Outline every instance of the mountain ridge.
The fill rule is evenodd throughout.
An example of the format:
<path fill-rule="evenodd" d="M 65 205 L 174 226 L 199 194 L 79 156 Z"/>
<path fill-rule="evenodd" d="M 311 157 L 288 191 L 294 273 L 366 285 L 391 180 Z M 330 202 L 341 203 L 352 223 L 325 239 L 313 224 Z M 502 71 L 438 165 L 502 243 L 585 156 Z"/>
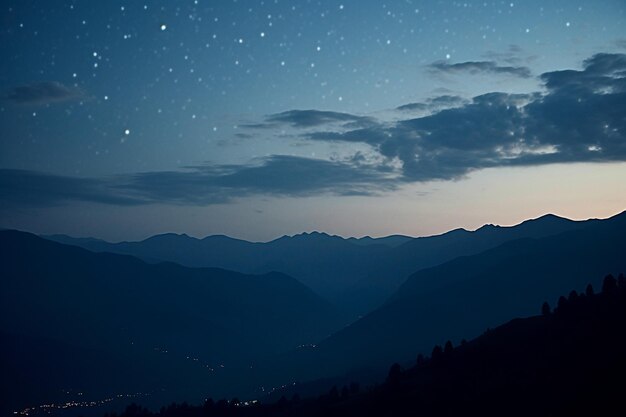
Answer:
<path fill-rule="evenodd" d="M 380 305 L 415 271 L 442 263 L 460 256 L 475 254 L 498 245 L 505 241 L 527 236 L 544 236 L 575 228 L 580 228 L 590 221 L 575 221 L 548 214 L 534 219 L 530 219 L 513 226 L 483 226 L 473 231 L 458 228 L 439 235 L 406 239 L 395 235 L 379 238 L 347 238 L 316 231 L 281 237 L 268 242 L 250 242 L 221 235 L 208 236 L 201 239 L 175 234 L 157 235 L 139 242 L 123 242 L 112 244 L 101 241 L 72 240 L 68 237 L 48 237 L 66 244 L 75 244 L 93 251 L 121 253 L 133 255 L 152 263 L 165 260 L 192 267 L 214 266 L 245 273 L 263 273 L 275 270 L 283 272 L 297 279 L 354 317 L 361 315 Z"/>

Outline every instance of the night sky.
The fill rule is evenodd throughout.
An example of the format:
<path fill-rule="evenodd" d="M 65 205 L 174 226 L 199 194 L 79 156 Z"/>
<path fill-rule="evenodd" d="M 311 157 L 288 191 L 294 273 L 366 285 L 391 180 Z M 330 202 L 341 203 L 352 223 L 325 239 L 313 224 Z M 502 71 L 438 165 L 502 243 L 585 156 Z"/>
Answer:
<path fill-rule="evenodd" d="M 475 228 L 484 223 L 511 224 L 550 212 L 574 218 L 606 217 L 626 209 L 626 4 L 622 1 L 311 1 L 113 1 L 3 1 L 0 8 L 0 226 L 42 233 L 63 233 L 116 240 L 137 239 L 165 231 L 194 235 L 223 234 L 254 240 L 268 240 L 282 235 L 317 230 L 347 236 L 438 233 L 457 227 Z"/>

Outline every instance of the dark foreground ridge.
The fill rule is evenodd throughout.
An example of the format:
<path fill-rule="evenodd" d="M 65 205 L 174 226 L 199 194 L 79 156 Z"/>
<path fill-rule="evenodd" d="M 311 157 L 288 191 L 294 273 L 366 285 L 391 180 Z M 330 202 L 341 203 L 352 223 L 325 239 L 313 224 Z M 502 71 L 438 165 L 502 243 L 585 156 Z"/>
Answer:
<path fill-rule="evenodd" d="M 623 393 L 626 388 L 626 331 L 626 280 L 622 274 L 617 280 L 610 275 L 605 278 L 601 294 L 595 294 L 590 284 L 582 294 L 572 291 L 568 297 L 561 296 L 553 312 L 546 302 L 541 309 L 542 315 L 523 319 L 516 319 L 496 328 L 469 342 L 462 341 L 456 348 L 448 341 L 444 347 L 435 346 L 429 359 L 419 354 L 416 364 L 405 370 L 398 363 L 391 366 L 387 380 L 379 386 L 361 390 L 358 385 L 331 388 L 328 394 L 312 399 L 300 399 L 296 394 L 290 401 L 284 398 L 273 404 L 250 404 L 236 400 L 206 401 L 204 405 L 173 404 L 153 413 L 133 403 L 118 417 L 155 416 L 165 417 L 238 416 L 458 416 L 464 415 L 497 416 L 563 416 L 592 415 L 613 416 L 624 415 Z"/>

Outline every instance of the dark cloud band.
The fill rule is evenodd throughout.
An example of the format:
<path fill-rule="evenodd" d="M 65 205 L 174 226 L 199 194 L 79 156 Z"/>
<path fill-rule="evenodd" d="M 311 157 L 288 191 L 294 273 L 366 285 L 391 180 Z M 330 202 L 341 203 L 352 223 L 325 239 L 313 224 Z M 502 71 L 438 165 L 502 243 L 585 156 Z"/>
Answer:
<path fill-rule="evenodd" d="M 347 126 L 365 126 L 370 125 L 375 122 L 373 118 L 346 113 L 329 111 L 311 110 L 291 110 L 267 116 L 265 122 L 261 123 L 245 124 L 243 127 L 258 129 L 271 128 L 278 126 L 289 126 L 295 128 L 308 128 L 334 124 L 343 124 Z"/>
<path fill-rule="evenodd" d="M 370 195 L 394 188 L 396 184 L 386 169 L 364 164 L 359 160 L 331 161 L 282 155 L 269 157 L 248 165 L 191 166 L 183 171 L 151 172 L 97 179 L 68 177 L 21 170 L 0 169 L 0 205 L 49 206 L 75 201 L 131 206 L 156 203 L 191 205 L 204 205 L 229 202 L 236 198 L 258 195 L 291 196 L 305 196 L 322 194 L 339 195 Z"/>
<path fill-rule="evenodd" d="M 430 70 L 436 73 L 447 73 L 451 74 L 456 73 L 483 74 L 497 74 L 514 76 L 524 78 L 530 78 L 532 74 L 529 68 L 521 66 L 501 66 L 493 61 L 473 61 L 450 64 L 444 61 L 439 61 L 430 65 Z"/>
<path fill-rule="evenodd" d="M 38 105 L 75 100 L 83 97 L 83 93 L 79 89 L 66 86 L 56 81 L 47 81 L 26 85 L 18 86 L 9 91 L 5 98 L 9 101 L 18 104 L 25 104 Z"/>

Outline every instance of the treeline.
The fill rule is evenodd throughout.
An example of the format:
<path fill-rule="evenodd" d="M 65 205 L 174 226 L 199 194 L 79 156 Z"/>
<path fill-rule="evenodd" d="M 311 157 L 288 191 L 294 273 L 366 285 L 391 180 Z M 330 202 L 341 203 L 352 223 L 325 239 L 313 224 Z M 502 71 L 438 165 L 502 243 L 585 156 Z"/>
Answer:
<path fill-rule="evenodd" d="M 626 278 L 621 273 L 618 278 L 609 275 L 604 279 L 601 292 L 596 293 L 590 284 L 581 294 L 575 291 L 559 298 L 553 310 L 547 302 L 541 306 L 541 315 L 524 319 L 516 319 L 497 328 L 488 330 L 481 336 L 469 342 L 463 341 L 455 347 L 451 341 L 433 348 L 430 357 L 420 354 L 415 364 L 405 369 L 399 364 L 392 365 L 386 381 L 379 386 L 363 390 L 356 384 L 331 388 L 328 393 L 317 398 L 301 399 L 296 395 L 291 399 L 282 398 L 274 404 L 246 403 L 237 399 L 214 401 L 210 399 L 200 406 L 173 404 L 153 413 L 133 403 L 119 415 L 111 414 L 106 417 L 234 417 L 343 416 L 449 416 L 468 415 L 495 416 L 499 415 L 518 416 L 626 415 L 623 394 L 626 390 L 626 331 Z"/>

